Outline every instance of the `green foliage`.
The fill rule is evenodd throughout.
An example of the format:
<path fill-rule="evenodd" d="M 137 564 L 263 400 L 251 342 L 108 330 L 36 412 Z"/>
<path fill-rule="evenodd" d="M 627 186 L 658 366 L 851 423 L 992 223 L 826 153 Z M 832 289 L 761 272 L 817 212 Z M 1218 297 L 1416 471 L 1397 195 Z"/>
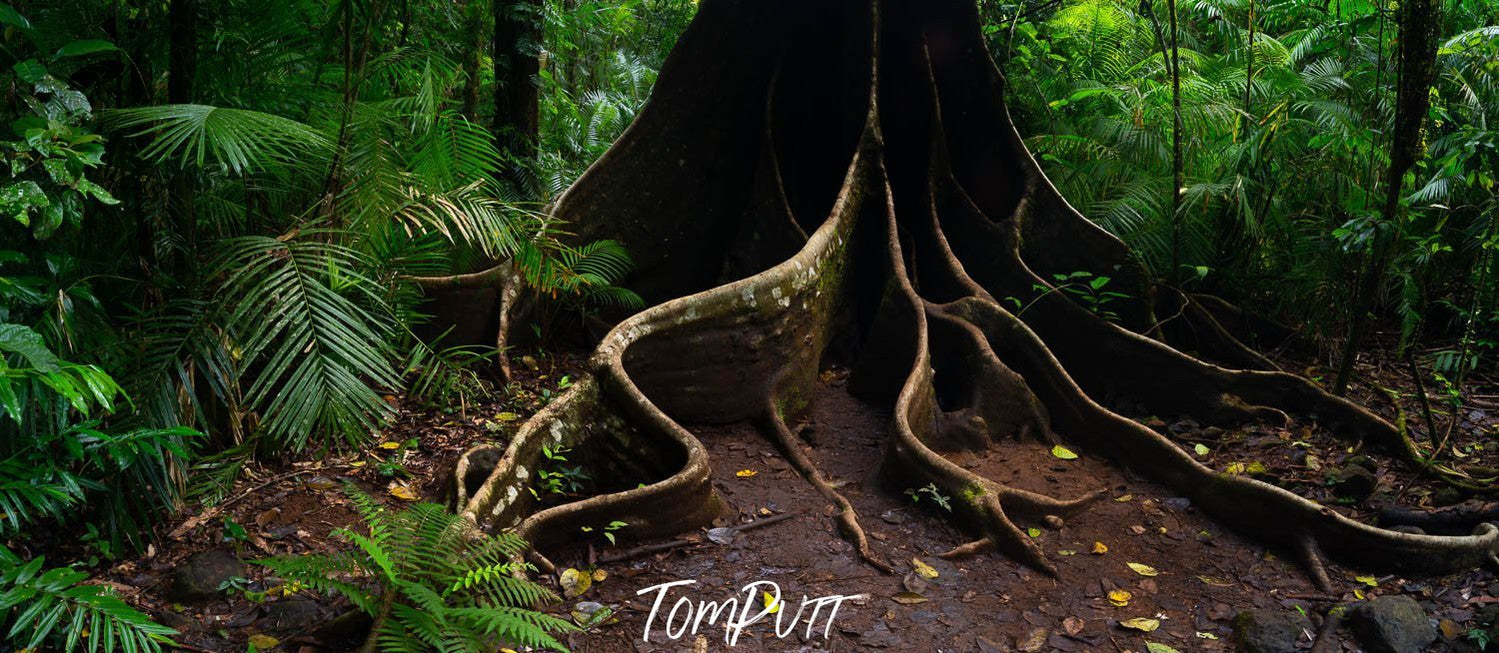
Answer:
<path fill-rule="evenodd" d="M 1160 29 L 1165 4 L 1119 0 L 1069 0 L 1062 2 L 981 3 L 991 47 L 1007 72 L 1010 109 L 1047 175 L 1084 214 L 1131 245 L 1144 264 L 1162 278 L 1270 309 L 1288 322 L 1306 324 L 1329 345 L 1344 334 L 1356 278 L 1369 261 L 1376 233 L 1391 235 L 1390 266 L 1376 306 L 1403 330 L 1404 344 L 1426 336 L 1458 341 L 1450 349 L 1478 356 L 1478 340 L 1493 341 L 1493 258 L 1496 152 L 1492 126 L 1499 117 L 1499 70 L 1494 67 L 1499 44 L 1491 5 L 1449 2 L 1426 130 L 1426 156 L 1407 181 L 1399 219 L 1388 225 L 1381 218 L 1398 61 L 1393 8 L 1381 15 L 1375 3 L 1254 3 L 1252 45 L 1249 1 L 1180 2 L 1182 110 L 1185 184 L 1173 189 L 1171 77 Z M 1171 233 L 1178 227 L 1182 236 L 1181 269 L 1171 270 Z M 1181 214 L 1172 215 L 1172 192 L 1181 192 Z M 1458 310 L 1433 311 L 1445 301 Z"/>
<path fill-rule="evenodd" d="M 7 641 L 28 650 L 89 651 L 115 652 L 161 651 L 177 631 L 154 623 L 144 614 L 126 605 L 108 586 L 85 583 L 89 574 L 66 567 L 46 569 L 44 558 L 23 560 L 7 548 L 0 546 L 0 616 L 0 626 Z"/>
<path fill-rule="evenodd" d="M 375 635 L 381 651 L 493 651 L 502 645 L 566 650 L 553 635 L 577 629 L 570 623 L 533 610 L 536 606 L 557 601 L 555 594 L 519 574 L 528 568 L 518 561 L 527 545 L 514 535 L 478 535 L 467 521 L 434 504 L 419 504 L 391 514 L 370 497 L 351 487 L 345 488 L 369 529 L 367 534 L 344 530 L 337 533 L 351 542 L 354 549 L 338 555 L 271 558 L 259 562 L 282 578 L 322 592 L 340 595 L 378 620 Z"/>

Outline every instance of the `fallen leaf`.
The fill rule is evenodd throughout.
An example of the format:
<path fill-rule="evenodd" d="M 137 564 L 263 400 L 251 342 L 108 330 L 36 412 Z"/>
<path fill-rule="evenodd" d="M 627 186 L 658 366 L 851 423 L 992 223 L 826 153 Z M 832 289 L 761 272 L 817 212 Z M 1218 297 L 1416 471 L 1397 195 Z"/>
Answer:
<path fill-rule="evenodd" d="M 1063 556 L 1071 556 L 1078 553 L 1074 550 L 1067 549 L 1057 550 L 1058 555 Z"/>
<path fill-rule="evenodd" d="M 253 634 L 248 639 L 248 644 L 258 650 L 266 650 L 274 648 L 280 644 L 280 640 L 272 636 L 263 634 Z"/>
<path fill-rule="evenodd" d="M 766 507 L 762 507 L 758 509 L 758 514 L 763 517 L 767 517 L 772 515 L 774 513 Z"/>
<path fill-rule="evenodd" d="M 737 529 L 726 527 L 718 527 L 707 530 L 707 538 L 711 541 L 717 544 L 724 545 L 730 544 L 736 537 L 738 533 Z"/>
<path fill-rule="evenodd" d="M 1128 562 L 1127 565 L 1130 569 L 1143 576 L 1151 577 L 1159 575 L 1158 570 L 1148 565 L 1135 562 Z"/>
<path fill-rule="evenodd" d="M 1449 640 L 1455 639 L 1462 634 L 1463 630 L 1462 626 L 1456 622 L 1450 619 L 1442 619 L 1439 623 L 1439 627 L 1443 636 Z"/>
<path fill-rule="evenodd" d="M 401 483 L 399 484 L 393 484 L 388 488 L 388 492 L 391 496 L 401 500 L 411 502 L 418 501 L 420 497 L 417 494 L 408 484 Z"/>
<path fill-rule="evenodd" d="M 1130 532 L 1135 535 L 1143 535 L 1146 531 L 1145 526 L 1136 524 L 1138 525 L 1131 525 L 1129 528 Z"/>
<path fill-rule="evenodd" d="M 1132 500 L 1132 494 L 1125 494 L 1115 498 L 1114 501 L 1119 502 L 1128 502 Z"/>
<path fill-rule="evenodd" d="M 1127 628 L 1137 630 L 1144 632 L 1152 632 L 1158 629 L 1160 625 L 1160 620 L 1152 618 L 1133 618 L 1119 622 L 1121 626 Z"/>
<path fill-rule="evenodd" d="M 1196 637 L 1200 639 L 1213 640 L 1217 640 L 1220 638 L 1215 634 L 1212 633 L 1199 631 L 1195 633 Z"/>
<path fill-rule="evenodd" d="M 608 577 L 608 573 L 602 569 L 595 569 L 592 573 L 592 581 L 596 583 L 605 581 Z"/>
<path fill-rule="evenodd" d="M 1081 632 L 1085 624 L 1081 618 L 1074 616 L 1068 616 L 1063 621 L 1063 630 L 1069 635 L 1076 635 Z"/>
<path fill-rule="evenodd" d="M 762 591 L 762 599 L 765 606 L 769 613 L 774 614 L 780 612 L 783 603 L 773 595 L 768 592 Z"/>
<path fill-rule="evenodd" d="M 1032 527 L 1027 529 L 1027 535 L 1032 538 L 1040 537 L 1041 534 L 1041 530 L 1037 528 Z"/>
<path fill-rule="evenodd" d="M 1107 546 L 1101 542 L 1097 541 L 1096 540 L 1091 550 L 1091 554 L 1097 554 L 1099 555 L 1106 554 L 1109 550 Z"/>
<path fill-rule="evenodd" d="M 912 564 L 915 571 L 921 576 L 928 579 L 938 577 L 939 573 L 929 565 L 918 558 L 912 558 Z"/>
<path fill-rule="evenodd" d="M 1108 593 L 1108 599 L 1110 603 L 1118 607 L 1122 607 L 1127 606 L 1129 601 L 1132 597 L 1131 593 L 1125 590 L 1113 590 Z"/>
<path fill-rule="evenodd" d="M 755 476 L 759 473 L 757 471 L 749 469 L 744 469 L 736 472 L 736 476 L 739 477 L 746 478 Z"/>
<path fill-rule="evenodd" d="M 1378 580 L 1373 575 L 1365 575 L 1361 576 L 1356 576 L 1354 579 L 1370 587 L 1378 587 Z"/>
<path fill-rule="evenodd" d="M 922 595 L 914 592 L 901 592 L 890 597 L 896 602 L 905 605 L 925 603 L 928 599 Z"/>
<path fill-rule="evenodd" d="M 1206 584 L 1221 587 L 1231 587 L 1235 584 L 1229 581 L 1213 577 L 1205 576 L 1198 576 L 1199 580 Z"/>
<path fill-rule="evenodd" d="M 1364 600 L 1365 596 L 1362 590 L 1356 588 L 1352 591 L 1354 595 L 1357 600 Z"/>
<path fill-rule="evenodd" d="M 387 442 L 382 442 L 378 445 L 380 449 L 392 450 L 400 448 L 400 443 L 395 441 L 385 441 Z"/>
<path fill-rule="evenodd" d="M 1254 475 L 1263 474 L 1268 471 L 1265 465 L 1260 462 L 1256 461 L 1248 464 L 1245 470 L 1248 474 Z"/>
<path fill-rule="evenodd" d="M 501 412 L 496 415 L 497 419 L 503 422 L 508 422 L 517 420 L 520 416 L 513 412 Z"/>
<path fill-rule="evenodd" d="M 1167 645 L 1153 642 L 1146 641 L 1146 645 L 1148 653 L 1181 653 L 1176 649 Z"/>
<path fill-rule="evenodd" d="M 1205 445 L 1200 443 L 1194 444 L 1194 452 L 1200 457 L 1206 456 L 1210 454 L 1211 450 Z"/>
<path fill-rule="evenodd" d="M 592 579 L 590 575 L 573 568 L 567 568 L 559 575 L 559 583 L 564 591 L 564 596 L 568 598 L 575 598 L 586 592 L 592 584 Z"/>
<path fill-rule="evenodd" d="M 1058 444 L 1053 447 L 1052 451 L 1052 455 L 1059 459 L 1068 460 L 1078 459 L 1078 455 L 1063 445 Z"/>
<path fill-rule="evenodd" d="M 1225 468 L 1226 473 L 1233 475 L 1243 475 L 1246 469 L 1246 464 L 1237 462 L 1229 465 Z"/>
<path fill-rule="evenodd" d="M 360 468 L 366 465 L 366 461 L 353 461 L 348 464 L 354 468 Z"/>

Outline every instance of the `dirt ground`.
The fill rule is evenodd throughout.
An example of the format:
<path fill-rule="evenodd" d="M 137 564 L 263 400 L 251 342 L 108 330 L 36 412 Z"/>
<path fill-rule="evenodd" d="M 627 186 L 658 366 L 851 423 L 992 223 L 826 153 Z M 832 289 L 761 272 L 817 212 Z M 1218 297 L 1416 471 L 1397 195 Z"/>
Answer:
<path fill-rule="evenodd" d="M 715 526 L 735 526 L 782 514 L 791 518 L 714 542 L 707 531 L 687 534 L 688 546 L 600 566 L 607 578 L 552 610 L 565 615 L 577 602 L 594 601 L 615 609 L 614 619 L 568 641 L 574 651 L 1009 651 L 1146 651 L 1148 641 L 1183 651 L 1233 650 L 1231 620 L 1243 608 L 1301 610 L 1313 618 L 1299 644 L 1309 650 L 1328 608 L 1382 595 L 1405 594 L 1415 598 L 1445 631 L 1432 650 L 1476 650 L 1467 637 L 1483 607 L 1499 600 L 1499 584 L 1489 569 L 1438 579 L 1367 575 L 1367 571 L 1331 566 L 1335 595 L 1318 593 L 1291 556 L 1224 530 L 1181 498 L 1084 451 L 1066 461 L 1038 442 L 1006 443 L 986 456 L 966 454 L 953 460 L 1003 483 L 1064 498 L 1104 489 L 1109 496 L 1062 524 L 1022 523 L 1056 565 L 1060 576 L 1052 579 L 993 552 L 950 562 L 936 555 L 972 538 L 949 525 L 941 498 L 919 488 L 883 487 L 876 473 L 889 418 L 844 391 L 845 371 L 833 367 L 824 377 L 805 432 L 816 464 L 855 506 L 875 552 L 899 571 L 891 576 L 861 562 L 838 532 L 831 507 L 751 424 L 692 427 L 711 452 L 715 485 L 730 511 Z M 538 357 L 495 402 L 426 410 L 411 407 L 366 450 L 246 470 L 219 508 L 194 508 L 160 530 L 163 536 L 147 555 L 115 564 L 101 575 L 129 600 L 185 633 L 179 640 L 194 650 L 243 651 L 253 635 L 276 650 L 311 652 L 348 649 L 348 633 L 330 627 L 349 605 L 282 586 L 247 564 L 243 581 L 208 602 L 174 603 L 166 598 L 173 570 L 195 552 L 226 549 L 244 560 L 276 555 L 331 551 L 345 546 L 332 532 L 358 523 L 338 485 L 349 480 L 396 508 L 410 500 L 442 501 L 449 467 L 461 451 L 482 441 L 503 442 L 525 418 L 558 393 L 562 377 L 576 369 L 576 357 Z M 1178 418 L 1139 415 L 1141 422 L 1174 435 L 1185 447 L 1206 446 L 1202 460 L 1220 470 L 1234 465 L 1371 521 L 1384 500 L 1425 507 L 1448 501 L 1434 480 L 1414 482 L 1411 470 L 1306 424 L 1275 427 L 1254 424 L 1221 432 Z M 684 629 L 686 614 L 670 615 L 678 599 L 745 603 L 744 585 L 758 581 L 775 582 L 782 595 L 779 638 L 770 617 L 746 628 L 729 648 L 723 620 Z M 1394 419 L 1396 406 L 1379 387 L 1400 389 L 1407 420 L 1419 407 L 1399 365 L 1369 364 L 1357 398 Z M 1467 461 L 1485 460 L 1494 455 L 1495 420 L 1484 407 L 1460 410 L 1449 448 L 1463 451 Z M 1352 502 L 1335 497 L 1328 476 L 1365 454 L 1378 471 L 1378 488 L 1370 499 Z M 558 565 L 592 569 L 588 562 L 652 543 L 622 541 L 607 550 L 546 551 Z M 655 585 L 691 580 L 694 584 L 668 587 L 654 620 Z M 1333 650 L 1359 650 L 1349 634 L 1336 630 Z M 1147 633 L 1120 624 L 1140 617 L 1160 625 Z M 831 603 L 814 599 L 845 595 L 830 622 Z M 245 531 L 241 537 L 226 528 L 225 515 Z M 1286 364 L 1315 377 L 1317 367 Z M 756 594 L 752 615 L 764 608 L 764 597 Z M 1436 420 L 1445 425 L 1448 412 L 1438 405 Z"/>

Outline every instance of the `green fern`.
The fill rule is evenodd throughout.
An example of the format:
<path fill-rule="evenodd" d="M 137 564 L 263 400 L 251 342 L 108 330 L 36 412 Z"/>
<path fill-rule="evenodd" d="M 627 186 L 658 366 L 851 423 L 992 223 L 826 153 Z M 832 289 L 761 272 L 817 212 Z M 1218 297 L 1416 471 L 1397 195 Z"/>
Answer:
<path fill-rule="evenodd" d="M 389 512 L 374 499 L 350 485 L 344 488 L 368 529 L 368 534 L 345 530 L 336 532 L 355 546 L 350 551 L 332 556 L 279 557 L 258 561 L 280 577 L 323 592 L 341 595 L 377 620 L 373 636 L 381 651 L 492 651 L 501 646 L 567 650 L 553 635 L 577 630 L 571 623 L 534 610 L 559 599 L 553 592 L 519 575 L 529 568 L 516 561 L 528 547 L 515 535 L 477 535 L 467 521 L 436 504 L 417 504 L 398 512 Z"/>

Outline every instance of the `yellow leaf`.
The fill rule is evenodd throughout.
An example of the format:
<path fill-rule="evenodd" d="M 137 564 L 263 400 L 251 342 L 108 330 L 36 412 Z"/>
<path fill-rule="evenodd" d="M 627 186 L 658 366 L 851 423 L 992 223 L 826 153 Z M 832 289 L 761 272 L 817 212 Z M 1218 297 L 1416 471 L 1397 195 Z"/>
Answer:
<path fill-rule="evenodd" d="M 1063 556 L 1071 556 L 1077 553 L 1075 550 L 1070 550 L 1065 549 L 1057 551 L 1058 555 Z"/>
<path fill-rule="evenodd" d="M 749 469 L 744 469 L 736 472 L 736 476 L 746 478 L 755 476 L 759 473 L 757 471 Z"/>
<path fill-rule="evenodd" d="M 362 467 L 366 465 L 366 461 L 354 461 L 350 463 L 350 467 L 358 468 Z"/>
<path fill-rule="evenodd" d="M 1209 455 L 1210 450 L 1207 446 L 1200 443 L 1194 444 L 1194 452 L 1200 457 Z"/>
<path fill-rule="evenodd" d="M 1130 569 L 1143 576 L 1151 577 L 1156 576 L 1159 574 L 1158 570 L 1148 565 L 1135 562 L 1128 562 L 1127 565 Z"/>
<path fill-rule="evenodd" d="M 1356 576 L 1354 579 L 1370 587 L 1378 587 L 1378 581 L 1373 575 L 1365 575 L 1363 576 Z"/>
<path fill-rule="evenodd" d="M 1181 653 L 1176 649 L 1164 644 L 1146 641 L 1147 653 Z"/>
<path fill-rule="evenodd" d="M 497 419 L 503 422 L 508 422 L 517 420 L 520 416 L 513 412 L 501 412 L 496 415 Z"/>
<path fill-rule="evenodd" d="M 1256 461 L 1248 464 L 1245 470 L 1247 473 L 1252 475 L 1257 474 L 1263 474 L 1267 472 L 1266 466 L 1260 462 Z"/>
<path fill-rule="evenodd" d="M 1027 529 L 1027 535 L 1032 538 L 1040 537 L 1041 534 L 1041 530 L 1037 528 L 1032 527 Z"/>
<path fill-rule="evenodd" d="M 1145 632 L 1151 632 L 1157 630 L 1160 625 L 1160 621 L 1152 618 L 1134 618 L 1122 621 L 1119 624 L 1124 627 Z"/>
<path fill-rule="evenodd" d="M 1198 576 L 1199 580 L 1209 585 L 1224 587 L 1231 587 L 1235 584 L 1229 581 L 1213 577 L 1205 576 Z"/>
<path fill-rule="evenodd" d="M 1357 600 L 1365 600 L 1365 595 L 1361 589 L 1354 589 L 1353 592 Z"/>
<path fill-rule="evenodd" d="M 401 500 L 413 502 L 419 500 L 419 496 L 416 493 L 409 485 L 403 484 L 394 484 L 389 487 L 388 491 L 391 496 Z"/>
<path fill-rule="evenodd" d="M 1195 634 L 1197 638 L 1201 639 L 1212 640 L 1218 640 L 1219 638 L 1217 635 L 1209 632 L 1197 631 Z"/>
<path fill-rule="evenodd" d="M 248 642 L 251 646 L 258 650 L 266 650 L 274 648 L 281 643 L 277 638 L 263 634 L 254 634 L 249 637 Z"/>
<path fill-rule="evenodd" d="M 1246 469 L 1246 465 L 1243 463 L 1236 463 L 1229 464 L 1225 471 L 1229 474 L 1234 475 L 1241 475 L 1245 473 Z"/>
<path fill-rule="evenodd" d="M 921 577 L 930 579 L 938 577 L 939 573 L 932 567 L 918 558 L 912 558 L 912 564 L 914 569 Z"/>
<path fill-rule="evenodd" d="M 1052 455 L 1059 459 L 1068 460 L 1078 459 L 1078 455 L 1063 445 L 1058 444 L 1053 447 L 1052 451 Z"/>
<path fill-rule="evenodd" d="M 1108 547 L 1101 542 L 1096 541 L 1092 548 L 1091 553 L 1100 555 L 1108 553 Z"/>
<path fill-rule="evenodd" d="M 400 448 L 400 443 L 395 441 L 385 441 L 387 442 L 382 442 L 378 445 L 380 449 L 393 450 Z"/>
<path fill-rule="evenodd" d="M 771 614 L 778 613 L 781 609 L 781 602 L 770 593 L 762 591 L 764 605 Z"/>
<path fill-rule="evenodd" d="M 1125 494 L 1115 498 L 1114 501 L 1119 502 L 1128 502 L 1132 500 L 1132 494 Z"/>
<path fill-rule="evenodd" d="M 606 571 L 602 569 L 595 569 L 592 573 L 592 580 L 595 582 L 602 582 L 607 579 L 608 575 Z"/>
<path fill-rule="evenodd" d="M 1118 607 L 1122 607 L 1127 606 L 1129 601 L 1133 597 L 1130 592 L 1121 589 L 1108 592 L 1108 599 L 1110 603 Z"/>
<path fill-rule="evenodd" d="M 559 584 L 563 589 L 565 598 L 575 598 L 586 592 L 592 584 L 592 576 L 573 568 L 565 568 L 559 576 Z"/>

